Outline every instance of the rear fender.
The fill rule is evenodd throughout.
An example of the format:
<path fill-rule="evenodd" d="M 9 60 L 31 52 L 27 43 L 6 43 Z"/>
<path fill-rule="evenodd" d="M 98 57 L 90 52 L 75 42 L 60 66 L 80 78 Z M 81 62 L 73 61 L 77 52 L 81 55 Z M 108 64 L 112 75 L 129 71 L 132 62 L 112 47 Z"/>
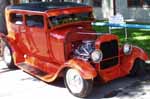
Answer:
<path fill-rule="evenodd" d="M 4 43 L 1 42 L 3 42 L 7 43 L 10 47 L 12 51 L 14 62 L 15 64 L 20 62 L 24 61 L 24 58 L 22 53 L 18 47 L 17 48 L 17 44 L 12 38 L 8 38 L 7 36 L 2 33 L 0 33 L 0 42 L 1 40 L 0 45 L 0 51 L 2 52 L 3 50 Z M 1 53 L 1 54 L 2 54 L 2 53 Z"/>
<path fill-rule="evenodd" d="M 132 69 L 136 59 L 140 59 L 144 61 L 148 60 L 148 56 L 144 51 L 144 50 L 136 46 L 133 46 L 133 49 L 131 55 L 125 55 L 121 56 L 121 62 L 120 60 L 121 67 L 120 65 L 121 70 L 125 71 L 128 75 L 131 69 Z"/>
<path fill-rule="evenodd" d="M 73 68 L 79 71 L 80 75 L 85 79 L 94 79 L 97 75 L 97 73 L 94 67 L 89 63 L 85 61 L 77 59 L 72 59 L 70 60 L 64 64 L 63 68 Z"/>
<path fill-rule="evenodd" d="M 6 38 L 6 35 L 5 34 L 0 32 L 0 38 Z"/>

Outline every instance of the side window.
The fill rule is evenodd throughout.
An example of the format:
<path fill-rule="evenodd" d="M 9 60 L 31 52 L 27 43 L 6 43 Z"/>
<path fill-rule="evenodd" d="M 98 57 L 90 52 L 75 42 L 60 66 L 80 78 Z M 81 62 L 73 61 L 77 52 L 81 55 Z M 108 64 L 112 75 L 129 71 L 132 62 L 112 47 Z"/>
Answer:
<path fill-rule="evenodd" d="M 15 13 L 11 13 L 10 16 L 10 22 L 14 24 L 21 25 L 23 24 L 23 15 Z"/>
<path fill-rule="evenodd" d="M 93 0 L 93 6 L 96 7 L 102 7 L 102 0 Z"/>
<path fill-rule="evenodd" d="M 44 27 L 44 23 L 43 16 L 39 15 L 26 15 L 26 25 L 30 27 L 40 27 L 40 28 Z"/>

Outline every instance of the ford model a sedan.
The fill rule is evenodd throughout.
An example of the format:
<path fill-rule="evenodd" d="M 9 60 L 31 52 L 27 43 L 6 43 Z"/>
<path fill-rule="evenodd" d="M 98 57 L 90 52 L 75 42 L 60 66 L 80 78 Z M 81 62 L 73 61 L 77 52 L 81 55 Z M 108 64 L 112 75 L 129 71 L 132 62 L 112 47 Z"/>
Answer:
<path fill-rule="evenodd" d="M 70 93 L 78 97 L 86 97 L 90 92 L 92 88 L 94 79 L 96 78 L 100 78 L 100 82 L 105 83 L 114 79 L 119 78 L 125 76 L 129 74 L 134 76 L 135 75 L 141 75 L 144 71 L 143 66 L 146 59 L 147 61 L 147 56 L 141 48 L 127 44 L 122 45 L 124 46 L 119 46 L 118 36 L 112 34 L 108 34 L 96 33 L 92 28 L 91 24 L 94 20 L 92 13 L 92 7 L 85 5 L 65 2 L 65 3 L 51 3 L 37 3 L 23 4 L 10 6 L 6 8 L 6 19 L 8 35 L 1 35 L 1 39 L 5 42 L 3 49 L 3 58 L 6 63 L 10 69 L 16 68 L 17 67 L 34 76 L 46 82 L 50 82 L 54 81 L 57 77 L 64 77 L 64 82 Z"/>

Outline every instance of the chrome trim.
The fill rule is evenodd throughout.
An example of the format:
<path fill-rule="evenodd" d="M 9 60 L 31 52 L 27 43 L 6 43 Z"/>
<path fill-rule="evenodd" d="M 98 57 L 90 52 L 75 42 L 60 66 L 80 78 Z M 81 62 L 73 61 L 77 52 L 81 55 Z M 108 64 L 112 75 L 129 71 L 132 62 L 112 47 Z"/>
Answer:
<path fill-rule="evenodd" d="M 145 62 L 146 64 L 150 64 L 150 60 L 146 60 Z"/>

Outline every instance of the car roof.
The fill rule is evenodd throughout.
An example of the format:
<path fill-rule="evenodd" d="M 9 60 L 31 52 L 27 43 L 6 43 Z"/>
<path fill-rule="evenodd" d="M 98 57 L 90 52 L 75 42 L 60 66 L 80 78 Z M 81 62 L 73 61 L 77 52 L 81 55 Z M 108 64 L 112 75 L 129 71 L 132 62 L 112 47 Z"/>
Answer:
<path fill-rule="evenodd" d="M 85 7 L 88 5 L 76 3 L 70 2 L 33 2 L 31 3 L 26 3 L 15 5 L 8 6 L 7 9 L 14 9 L 25 10 L 34 11 L 38 11 L 43 12 L 48 10 L 57 9 L 67 8 L 76 7 Z"/>

